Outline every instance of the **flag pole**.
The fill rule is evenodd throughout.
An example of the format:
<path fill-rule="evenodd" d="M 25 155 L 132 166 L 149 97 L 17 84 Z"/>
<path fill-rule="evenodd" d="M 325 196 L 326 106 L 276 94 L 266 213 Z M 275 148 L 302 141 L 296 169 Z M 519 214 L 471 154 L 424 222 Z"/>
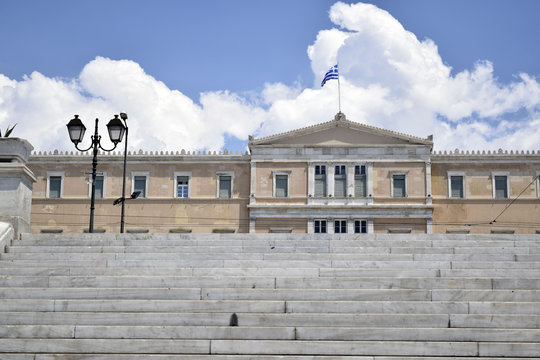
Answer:
<path fill-rule="evenodd" d="M 339 66 L 339 61 L 337 61 L 338 75 L 338 79 L 337 77 L 338 83 L 338 108 L 340 114 L 341 112 L 341 102 L 340 87 L 340 83 Z"/>

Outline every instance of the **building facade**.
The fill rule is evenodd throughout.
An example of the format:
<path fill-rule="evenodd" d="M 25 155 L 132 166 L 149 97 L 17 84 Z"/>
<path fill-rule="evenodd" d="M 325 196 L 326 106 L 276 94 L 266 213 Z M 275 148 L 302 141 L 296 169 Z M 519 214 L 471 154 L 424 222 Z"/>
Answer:
<path fill-rule="evenodd" d="M 332 121 L 260 139 L 249 138 L 249 151 L 244 154 L 191 152 L 129 153 L 128 158 L 126 194 L 140 190 L 140 198 L 126 201 L 126 229 L 131 232 L 184 232 L 200 233 L 223 232 L 263 233 L 276 232 L 309 233 L 540 233 L 540 152 L 534 152 L 433 152 L 433 137 L 421 138 L 369 126 L 347 120 L 344 114 L 338 113 Z M 81 232 L 88 228 L 91 154 L 53 152 L 45 154 L 37 153 L 31 156 L 28 165 L 36 176 L 32 199 L 31 227 L 33 232 L 48 231 Z M 111 204 L 122 192 L 123 153 L 100 153 L 96 186 L 95 228 L 99 231 L 119 232 L 120 208 Z"/>

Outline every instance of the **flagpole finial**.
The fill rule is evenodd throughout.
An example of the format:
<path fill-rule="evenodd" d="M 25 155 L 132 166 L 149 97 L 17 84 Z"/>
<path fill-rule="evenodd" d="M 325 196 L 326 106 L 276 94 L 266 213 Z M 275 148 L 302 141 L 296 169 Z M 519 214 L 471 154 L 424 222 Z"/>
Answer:
<path fill-rule="evenodd" d="M 335 116 L 335 120 L 338 121 L 342 120 L 346 120 L 346 118 L 345 114 L 340 111 L 341 112 L 338 112 Z"/>

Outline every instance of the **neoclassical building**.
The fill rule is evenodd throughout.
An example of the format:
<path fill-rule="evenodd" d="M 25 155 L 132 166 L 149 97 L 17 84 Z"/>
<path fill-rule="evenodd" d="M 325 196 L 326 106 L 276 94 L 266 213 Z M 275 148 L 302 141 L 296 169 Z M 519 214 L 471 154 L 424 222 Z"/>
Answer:
<path fill-rule="evenodd" d="M 338 113 L 332 121 L 263 138 L 249 138 L 249 151 L 244 154 L 223 152 L 137 152 L 128 154 L 127 177 L 127 192 L 141 191 L 141 197 L 126 202 L 126 229 L 130 232 L 164 232 L 207 233 L 216 232 L 267 233 L 272 232 L 319 233 L 540 233 L 540 152 L 486 151 L 465 152 L 461 151 L 433 152 L 433 137 L 422 138 L 377 128 L 347 120 L 343 113 Z M 33 232 L 48 231 L 82 232 L 88 229 L 91 155 L 80 153 L 49 153 L 33 152 L 27 165 L 37 177 L 32 196 L 31 227 Z M 112 205 L 114 200 L 122 195 L 123 153 L 100 153 L 96 186 L 95 227 L 97 231 L 119 232 L 120 208 Z"/>

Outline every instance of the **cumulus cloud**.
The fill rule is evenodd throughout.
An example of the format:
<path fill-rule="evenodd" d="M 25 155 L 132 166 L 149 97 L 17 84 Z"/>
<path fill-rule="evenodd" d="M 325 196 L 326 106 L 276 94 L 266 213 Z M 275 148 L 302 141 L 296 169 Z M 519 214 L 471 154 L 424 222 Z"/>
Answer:
<path fill-rule="evenodd" d="M 130 115 L 130 148 L 154 150 L 205 149 L 215 150 L 222 148 L 228 136 L 245 141 L 249 135 L 264 136 L 333 119 L 338 108 L 337 81 L 330 81 L 321 89 L 320 82 L 325 72 L 339 60 L 342 110 L 351 120 L 423 137 L 434 133 L 436 149 L 496 149 L 501 148 L 540 149 L 540 85 L 536 77 L 528 74 L 517 74 L 513 83 L 500 83 L 495 75 L 494 63 L 481 59 L 468 70 L 452 75 L 451 67 L 442 61 L 435 42 L 429 39 L 420 40 L 387 12 L 369 4 L 346 4 L 338 2 L 331 7 L 329 15 L 336 28 L 320 30 L 307 50 L 314 76 L 314 84 L 306 89 L 296 82 L 291 86 L 281 83 L 265 84 L 260 93 L 247 97 L 225 90 L 201 93 L 197 103 L 177 90 L 168 88 L 164 83 L 147 74 L 139 64 L 128 60 L 115 60 L 99 57 L 87 64 L 76 79 L 57 79 L 35 72 L 17 82 L 0 74 L 0 125 L 3 129 L 9 124 L 20 123 L 14 135 L 29 139 L 38 150 L 73 149 L 65 132 L 66 114 L 79 114 L 90 128 L 92 118 L 99 117 L 103 128 L 111 115 L 125 109 Z"/>

